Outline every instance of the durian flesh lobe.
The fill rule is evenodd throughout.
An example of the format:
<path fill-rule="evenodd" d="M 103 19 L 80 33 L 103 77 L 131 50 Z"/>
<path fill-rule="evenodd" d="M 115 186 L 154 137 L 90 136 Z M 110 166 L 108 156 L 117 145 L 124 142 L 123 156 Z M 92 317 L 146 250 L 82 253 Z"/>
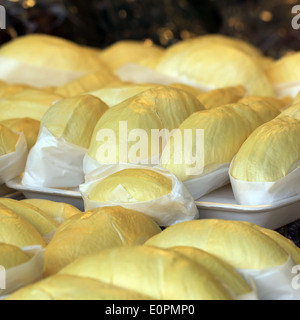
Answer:
<path fill-rule="evenodd" d="M 15 151 L 16 145 L 19 139 L 19 134 L 18 134 L 5 126 L 1 124 L 0 125 L 0 156 L 7 155 L 5 154 L 11 153 Z"/>

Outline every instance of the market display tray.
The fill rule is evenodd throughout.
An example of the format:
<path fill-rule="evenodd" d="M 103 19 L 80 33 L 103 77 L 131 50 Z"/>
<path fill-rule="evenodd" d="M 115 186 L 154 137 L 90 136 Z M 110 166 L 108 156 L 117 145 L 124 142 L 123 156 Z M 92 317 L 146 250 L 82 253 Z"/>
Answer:
<path fill-rule="evenodd" d="M 247 206 L 239 205 L 236 201 L 230 184 L 229 184 L 204 196 L 195 202 L 199 211 L 200 219 L 206 219 L 213 218 L 229 220 L 248 221 L 256 224 L 260 226 L 274 230 L 300 219 L 300 196 L 290 198 L 272 205 L 252 206 Z M 32 199 L 43 199 L 71 204 L 84 212 L 84 203 L 78 188 L 65 190 L 66 189 L 58 189 L 22 186 L 20 176 L 10 181 L 6 184 L 8 188 L 14 189 L 23 194 L 25 198 Z"/>

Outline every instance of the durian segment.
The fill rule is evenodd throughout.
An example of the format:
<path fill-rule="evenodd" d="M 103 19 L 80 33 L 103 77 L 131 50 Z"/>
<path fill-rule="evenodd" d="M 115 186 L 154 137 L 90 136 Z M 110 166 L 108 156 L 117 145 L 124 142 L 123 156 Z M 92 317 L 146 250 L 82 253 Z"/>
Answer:
<path fill-rule="evenodd" d="M 245 223 L 242 221 L 234 221 L 218 219 L 203 219 L 184 222 L 179 223 L 165 229 L 159 234 L 154 236 L 144 243 L 145 246 L 155 246 L 163 248 L 169 248 L 177 246 L 189 246 L 201 249 L 210 253 L 227 262 L 236 269 L 256 269 L 260 270 L 277 266 L 284 264 L 288 261 L 289 255 L 278 243 L 249 223 Z"/>
<path fill-rule="evenodd" d="M 144 294 L 125 289 L 90 278 L 86 277 L 80 277 L 68 275 L 56 275 L 42 280 L 30 285 L 24 287 L 16 291 L 7 297 L 5 300 L 12 300 L 16 301 L 25 300 L 29 301 L 30 300 L 72 300 L 74 301 L 89 300 L 152 300 L 152 297 L 149 297 Z"/>
<path fill-rule="evenodd" d="M 55 274 L 64 267 L 78 258 L 94 253 L 104 249 L 119 246 L 129 246 L 142 244 L 148 239 L 161 231 L 160 227 L 151 219 L 138 211 L 130 210 L 117 206 L 115 207 L 107 207 L 96 209 L 80 214 L 71 217 L 62 224 L 57 230 L 47 247 L 45 254 L 44 275 L 47 276 Z"/>
<path fill-rule="evenodd" d="M 113 72 L 108 69 L 103 68 L 102 70 L 96 71 L 83 76 L 79 78 L 56 89 L 55 93 L 60 95 L 64 97 L 71 97 L 97 90 L 105 86 L 109 83 L 115 82 L 119 80 L 117 76 L 113 74 Z"/>
<path fill-rule="evenodd" d="M 184 137 L 187 130 L 192 130 L 192 139 L 191 143 L 193 148 L 191 155 L 184 155 L 184 143 L 185 139 L 183 138 L 181 143 L 178 143 L 178 135 L 172 136 L 166 145 L 161 158 L 161 166 L 175 174 L 181 181 L 191 180 L 198 177 L 213 171 L 219 166 L 231 162 L 243 143 L 256 128 L 268 121 L 276 117 L 279 113 L 278 109 L 270 104 L 259 102 L 260 103 L 243 104 L 239 103 L 225 105 L 207 110 L 194 113 L 183 122 L 179 128 L 181 136 Z M 194 168 L 192 157 L 199 153 L 203 149 L 200 149 L 202 145 L 197 138 L 197 130 L 204 130 L 204 158 L 203 171 L 201 172 L 200 168 Z M 181 158 L 177 159 L 180 154 Z"/>
<path fill-rule="evenodd" d="M 30 118 L 35 120 L 40 121 L 46 112 L 52 105 L 54 103 L 62 98 L 61 96 L 50 93 L 42 90 L 36 89 L 26 89 L 0 102 L 0 121 L 11 119 L 20 118 Z"/>
<path fill-rule="evenodd" d="M 200 39 L 180 42 L 168 48 L 156 67 L 156 70 L 166 75 L 178 78 L 183 82 L 212 89 L 240 85 L 245 87 L 250 95 L 271 96 L 275 95 L 273 87 L 265 73 L 264 66 L 257 57 L 254 57 L 233 46 L 220 42 L 204 42 Z"/>
<path fill-rule="evenodd" d="M 33 257 L 28 253 L 23 251 L 18 247 L 13 245 L 0 242 L 0 265 L 4 267 L 5 269 L 9 269 L 27 262 Z"/>
<path fill-rule="evenodd" d="M 42 125 L 58 139 L 63 139 L 68 142 L 82 147 L 87 149 L 89 146 L 92 134 L 95 126 L 103 114 L 108 110 L 108 106 L 101 100 L 91 95 L 82 95 L 63 99 L 52 106 L 45 114 L 42 119 Z"/>
<path fill-rule="evenodd" d="M 2 124 L 0 124 L 0 156 L 6 155 L 6 154 L 10 153 L 15 152 L 16 148 L 16 145 L 19 139 L 19 134 L 13 131 Z"/>
<path fill-rule="evenodd" d="M 198 95 L 197 97 L 204 106 L 208 109 L 214 108 L 223 105 L 234 103 L 236 103 L 241 99 L 246 96 L 247 92 L 247 91 L 243 86 L 239 85 L 238 86 L 234 86 L 221 88 L 209 91 Z"/>
<path fill-rule="evenodd" d="M 0 50 L 0 57 L 16 60 L 30 65 L 62 70 L 67 71 L 91 72 L 98 68 L 100 68 L 103 63 L 96 54 L 91 52 L 71 41 L 51 35 L 39 34 L 28 34 L 30 35 L 21 36 L 3 45 Z"/>
<path fill-rule="evenodd" d="M 48 234 L 56 230 L 58 226 L 58 224 L 56 221 L 49 217 L 42 211 L 38 208 L 34 207 L 29 204 L 24 203 L 17 200 L 5 198 L 0 198 L 0 204 L 11 210 L 27 221 L 43 236 Z"/>
<path fill-rule="evenodd" d="M 283 110 L 280 116 L 288 116 L 294 119 L 300 120 L 300 103 L 293 103 L 292 105 L 287 108 Z"/>
<path fill-rule="evenodd" d="M 60 271 L 60 274 L 65 274 L 92 278 L 127 289 L 139 292 L 160 300 L 232 300 L 232 296 L 222 284 L 211 272 L 194 261 L 174 251 L 152 247 L 142 246 L 135 246 L 131 247 L 117 247 L 103 250 L 95 254 L 78 259 Z"/>
<path fill-rule="evenodd" d="M 111 196 L 118 186 L 122 186 L 129 194 L 129 199 L 122 199 L 129 202 L 137 202 L 150 201 L 156 199 L 172 192 L 172 180 L 153 170 L 134 168 L 136 169 L 125 169 L 117 172 L 105 178 L 95 185 L 90 192 L 89 197 L 90 200 L 102 203 L 110 202 L 110 198 Z"/>
<path fill-rule="evenodd" d="M 21 200 L 21 204 L 22 203 L 28 204 L 37 208 L 47 215 L 48 216 L 53 219 L 59 218 L 63 218 L 65 220 L 77 214 L 83 213 L 81 211 L 72 205 L 66 203 L 60 202 L 56 202 L 48 200 L 42 199 L 24 199 L 26 200 Z"/>
<path fill-rule="evenodd" d="M 285 115 L 281 115 L 270 121 L 264 124 L 256 129 L 243 144 L 237 153 L 233 162 L 231 172 L 232 177 L 238 180 L 258 182 L 274 182 L 284 177 L 299 165 L 300 153 L 300 142 L 299 138 L 300 132 L 300 121 L 289 116 Z"/>
<path fill-rule="evenodd" d="M 30 89 L 34 89 L 34 88 L 28 85 L 22 84 L 7 84 L 3 86 L 0 86 L 0 99 L 5 99 L 10 97 L 24 90 Z"/>
<path fill-rule="evenodd" d="M 282 235 L 277 231 L 259 226 L 254 224 L 250 224 L 269 237 L 280 245 L 292 258 L 295 264 L 300 264 L 300 248 L 296 246 L 296 244 L 286 237 Z"/>
<path fill-rule="evenodd" d="M 10 129 L 20 133 L 24 133 L 27 143 L 28 150 L 29 150 L 33 147 L 37 140 L 39 134 L 40 128 L 40 122 L 36 120 L 29 118 L 17 118 L 15 119 L 11 119 L 5 120 L 0 123 Z"/>
<path fill-rule="evenodd" d="M 245 97 L 237 102 L 247 104 L 255 102 L 259 102 L 263 101 L 264 103 L 268 103 L 273 105 L 274 106 L 280 111 L 282 111 L 289 107 L 293 102 L 293 100 L 290 96 L 286 96 L 281 98 L 272 97 L 254 96 L 247 96 L 249 97 Z"/>
<path fill-rule="evenodd" d="M 146 134 L 148 148 L 143 146 L 141 154 L 137 158 L 140 160 L 146 160 L 152 157 L 156 157 L 160 155 L 164 144 L 163 140 L 167 138 L 165 134 L 166 130 L 171 134 L 173 129 L 178 128 L 181 123 L 194 112 L 206 109 L 197 98 L 183 90 L 164 86 L 159 86 L 142 92 L 109 109 L 98 122 L 95 128 L 89 149 L 88 154 L 91 158 L 103 163 L 130 162 L 136 162 L 130 159 L 130 149 L 138 143 L 130 138 L 131 130 L 142 129 Z M 105 147 L 106 141 L 99 141 L 98 135 L 103 129 L 112 131 L 116 140 L 116 152 L 107 154 L 98 151 Z M 120 146 L 123 147 L 123 143 L 119 139 L 120 133 L 123 140 L 126 136 L 126 131 L 122 133 L 123 127 L 120 129 L 121 122 L 125 122 L 124 131 L 127 127 L 127 143 L 128 150 L 127 159 L 125 153 L 119 154 Z M 162 139 L 158 142 L 151 144 L 153 130 L 159 133 L 162 131 Z"/>
<path fill-rule="evenodd" d="M 124 65 L 128 63 L 137 63 L 140 61 L 145 61 L 145 59 L 154 58 L 158 58 L 165 51 L 162 47 L 146 42 L 130 40 L 120 40 L 111 45 L 100 52 L 99 56 L 113 71 Z"/>
<path fill-rule="evenodd" d="M 241 275 L 230 265 L 224 260 L 217 257 L 210 253 L 200 249 L 194 247 L 184 246 L 177 246 L 169 249 L 174 250 L 179 253 L 184 255 L 198 263 L 202 266 L 209 270 L 229 288 L 236 296 L 240 296 L 249 293 L 253 290 L 247 282 L 242 275 Z"/>
<path fill-rule="evenodd" d="M 123 85 L 111 86 L 109 85 L 102 88 L 98 90 L 90 92 L 90 94 L 99 98 L 103 101 L 110 107 L 112 107 L 119 104 L 124 101 L 146 90 L 160 86 L 161 85 L 153 84 L 121 84 Z"/>
<path fill-rule="evenodd" d="M 26 220 L 20 215 L 16 213 L 4 206 L 0 204 L 0 242 L 13 245 L 21 248 L 29 246 L 39 245 L 46 248 L 46 244 L 41 235 L 35 228 L 35 227 Z"/>

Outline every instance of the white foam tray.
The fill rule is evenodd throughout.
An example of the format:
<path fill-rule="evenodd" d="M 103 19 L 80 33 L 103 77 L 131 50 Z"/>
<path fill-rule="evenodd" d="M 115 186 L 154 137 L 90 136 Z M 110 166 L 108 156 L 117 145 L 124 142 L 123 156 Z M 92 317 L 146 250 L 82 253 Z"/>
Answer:
<path fill-rule="evenodd" d="M 235 199 L 230 185 L 227 185 L 203 197 L 195 202 L 199 210 L 200 219 L 204 219 L 215 218 L 229 220 L 248 221 L 269 229 L 276 229 L 300 219 L 300 196 L 287 199 L 271 205 L 255 206 L 243 206 L 238 204 Z M 44 199 L 71 204 L 84 212 L 84 202 L 78 189 L 66 190 L 46 188 L 22 186 L 20 176 L 8 182 L 7 187 L 11 188 L 23 193 L 24 197 L 30 199 Z"/>

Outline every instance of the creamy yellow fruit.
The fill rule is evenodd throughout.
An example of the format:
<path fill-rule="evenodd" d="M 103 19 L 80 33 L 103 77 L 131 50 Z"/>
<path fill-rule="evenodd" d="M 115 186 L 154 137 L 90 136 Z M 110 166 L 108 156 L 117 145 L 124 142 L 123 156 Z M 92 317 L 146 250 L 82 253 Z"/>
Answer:
<path fill-rule="evenodd" d="M 102 60 L 113 70 L 117 69 L 123 65 L 129 63 L 138 63 L 139 61 L 143 61 L 148 58 L 155 58 L 160 56 L 164 51 L 164 49 L 156 45 L 150 44 L 149 46 L 147 42 L 129 40 L 121 40 L 116 42 L 108 47 L 102 50 L 99 55 Z"/>
<path fill-rule="evenodd" d="M 21 201 L 23 203 L 28 204 L 37 208 L 52 219 L 60 218 L 67 219 L 74 215 L 82 213 L 81 211 L 72 205 L 66 203 L 50 201 L 51 200 L 39 199 L 26 199 Z"/>
<path fill-rule="evenodd" d="M 178 140 L 178 134 L 171 137 L 164 150 L 161 159 L 161 166 L 175 174 L 181 181 L 191 180 L 198 177 L 215 170 L 218 166 L 231 162 L 243 143 L 254 130 L 266 122 L 276 117 L 279 113 L 278 109 L 270 104 L 262 102 L 254 102 L 250 104 L 230 104 L 207 110 L 194 113 L 183 122 L 179 128 L 181 137 L 185 136 L 187 131 L 192 130 L 191 138 L 192 154 L 187 155 L 182 151 L 185 147 L 185 139 Z M 193 164 L 192 159 L 203 150 L 203 145 L 197 136 L 197 130 L 204 130 L 204 159 L 203 168 L 197 167 Z"/>
<path fill-rule="evenodd" d="M 29 89 L 34 89 L 34 88 L 28 85 L 22 84 L 7 84 L 5 85 L 0 87 L 0 99 L 5 99 L 10 97 L 24 90 Z"/>
<path fill-rule="evenodd" d="M 97 90 L 107 85 L 108 83 L 118 81 L 118 77 L 112 73 L 109 69 L 102 68 L 101 70 L 90 73 L 79 78 L 56 89 L 55 93 L 65 97 L 70 97 L 75 96 Z"/>
<path fill-rule="evenodd" d="M 226 87 L 209 91 L 204 93 L 199 94 L 197 97 L 204 106 L 208 109 L 218 107 L 222 105 L 234 103 L 236 103 L 246 95 L 247 93 L 246 89 L 242 86 L 234 86 L 230 87 Z"/>
<path fill-rule="evenodd" d="M 170 248 L 176 246 L 190 246 L 204 250 L 224 260 L 236 269 L 262 269 L 269 268 L 284 264 L 288 261 L 289 255 L 280 245 L 255 227 L 251 226 L 251 224 L 240 221 L 234 221 L 218 219 L 203 219 L 199 220 L 195 220 L 179 223 L 163 230 L 160 234 L 156 235 L 145 242 L 145 246 L 155 246 L 163 248 Z"/>
<path fill-rule="evenodd" d="M 56 230 L 58 226 L 58 223 L 48 216 L 42 211 L 38 208 L 34 207 L 29 204 L 24 203 L 17 200 L 5 198 L 0 198 L 0 205 L 4 206 L 13 211 L 21 217 L 27 221 L 43 236 Z"/>
<path fill-rule="evenodd" d="M 198 88 L 182 83 L 174 83 L 170 84 L 170 86 L 175 88 L 184 90 L 197 97 L 198 96 L 202 94 L 204 94 L 204 92 Z"/>
<path fill-rule="evenodd" d="M 283 117 L 288 116 L 294 119 L 299 120 L 300 120 L 300 103 L 293 103 L 293 104 L 281 112 L 280 118 L 282 115 Z"/>
<path fill-rule="evenodd" d="M 0 102 L 0 121 L 11 119 L 20 118 L 30 118 L 35 120 L 40 121 L 45 113 L 52 105 L 52 104 L 61 99 L 61 96 L 50 93 L 42 90 L 36 89 L 26 89 Z"/>
<path fill-rule="evenodd" d="M 134 202 L 150 201 L 165 195 L 171 193 L 172 189 L 172 180 L 155 171 L 151 170 L 135 168 L 136 169 L 125 169 L 117 172 L 107 177 L 94 186 L 89 195 L 89 199 L 95 201 L 102 203 L 110 202 L 110 198 L 115 189 L 120 185 L 129 193 L 130 197 L 128 200 L 130 203 L 133 197 Z"/>
<path fill-rule="evenodd" d="M 74 97 L 66 98 L 53 105 L 45 114 L 42 119 L 42 125 L 52 133 L 57 139 L 63 139 L 68 142 L 85 148 L 89 147 L 91 137 L 95 126 L 104 113 L 108 110 L 108 106 L 104 102 L 97 98 L 90 95 L 83 95 Z"/>
<path fill-rule="evenodd" d="M 16 291 L 7 297 L 5 300 L 60 300 L 103 300 L 152 300 L 152 297 L 149 297 L 143 294 L 128 290 L 90 278 L 65 275 L 56 275 L 24 287 Z"/>
<path fill-rule="evenodd" d="M 0 241 L 0 265 L 4 267 L 5 269 L 9 269 L 27 262 L 33 257 L 30 254 L 23 251 L 18 247 L 10 244 L 2 243 Z"/>
<path fill-rule="evenodd" d="M 209 271 L 194 261 L 186 257 L 171 250 L 165 250 L 158 248 L 143 246 L 136 246 L 132 247 L 120 247 L 103 250 L 95 254 L 78 259 L 68 266 L 61 270 L 59 274 L 65 274 L 91 278 L 145 294 L 160 300 L 231 300 L 232 297 L 219 280 Z"/>
<path fill-rule="evenodd" d="M 128 162 L 138 162 L 153 157 L 159 156 L 164 145 L 164 139 L 167 140 L 166 130 L 171 134 L 173 129 L 178 128 L 181 123 L 194 112 L 206 109 L 197 98 L 183 90 L 164 86 L 159 86 L 142 92 L 109 109 L 98 122 L 95 128 L 88 153 L 91 158 L 103 163 Z M 101 133 L 103 129 L 113 133 L 113 136 L 116 140 L 116 153 L 110 153 L 107 155 L 102 149 L 106 148 L 107 142 L 99 137 L 99 132 Z M 136 147 L 138 141 L 130 137 L 130 133 L 137 129 L 142 129 L 144 135 L 148 141 L 147 146 L 143 145 L 139 154 L 131 154 L 132 148 Z M 124 144 L 122 140 L 126 137 L 126 128 L 127 130 L 127 147 L 128 151 L 126 160 L 126 153 L 123 152 L 119 153 L 120 147 L 123 148 Z M 162 138 L 158 142 L 153 131 L 154 129 L 158 136 L 162 131 Z M 123 133 L 123 126 L 120 131 L 120 125 L 125 125 L 124 129 L 125 133 Z M 154 141 L 153 145 L 151 137 Z M 121 134 L 121 139 L 118 138 Z"/>
<path fill-rule="evenodd" d="M 21 36 L 3 45 L 0 50 L 0 57 L 7 58 L 15 60 L 32 65 L 68 71 L 79 71 L 86 72 L 95 70 L 95 68 L 100 68 L 103 63 L 98 57 L 97 55 L 91 52 L 71 41 L 50 35 L 42 34 L 28 34 L 30 35 Z"/>
<path fill-rule="evenodd" d="M 270 96 L 274 96 L 274 91 L 273 87 L 265 73 L 265 66 L 261 59 L 243 51 L 222 41 L 218 42 L 204 42 L 200 39 L 179 42 L 167 49 L 157 65 L 156 70 L 166 75 L 176 77 L 188 83 L 212 89 L 240 85 L 245 87 L 250 95 Z"/>
<path fill-rule="evenodd" d="M 18 141 L 20 136 L 15 132 L 5 126 L 1 124 L 0 125 L 0 156 L 6 155 L 6 154 L 14 152 L 16 149 L 16 145 Z"/>
<path fill-rule="evenodd" d="M 37 245 L 41 245 L 42 247 L 46 247 L 46 244 L 42 237 L 35 227 L 26 220 L 16 213 L 4 206 L 0 204 L 0 242 L 13 245 L 21 248 L 29 246 Z"/>
<path fill-rule="evenodd" d="M 29 150 L 33 147 L 37 140 L 39 134 L 40 128 L 40 121 L 28 118 L 17 118 L 15 119 L 11 119 L 2 121 L 0 124 L 1 124 L 15 131 L 20 133 L 24 133 L 27 143 L 28 150 Z"/>
<path fill-rule="evenodd" d="M 202 266 L 209 270 L 233 292 L 236 296 L 240 296 L 248 293 L 253 290 L 244 278 L 229 264 L 224 260 L 217 257 L 210 253 L 200 249 L 194 247 L 188 246 L 177 246 L 169 249 L 177 251 L 176 252 L 184 255 L 198 263 Z"/>
<path fill-rule="evenodd" d="M 237 153 L 232 165 L 231 174 L 236 180 L 263 182 L 274 182 L 284 177 L 299 165 L 300 153 L 300 121 L 286 115 L 281 115 L 270 121 L 264 124 L 256 129 L 243 144 Z"/>
<path fill-rule="evenodd" d="M 104 249 L 119 246 L 130 246 L 138 244 L 142 244 L 148 239 L 161 231 L 160 227 L 150 218 L 139 212 L 127 209 L 118 206 L 116 207 L 107 207 L 96 209 L 80 214 L 71 217 L 62 224 L 57 230 L 47 247 L 45 254 L 44 275 L 47 276 L 55 274 L 64 267 L 79 258 L 94 253 L 98 252 Z"/>
<path fill-rule="evenodd" d="M 112 107 L 140 93 L 149 89 L 154 88 L 159 86 L 161 85 L 153 84 L 121 84 L 123 85 L 111 86 L 106 86 L 98 90 L 94 91 L 93 90 L 90 94 L 99 98 L 103 101 L 110 107 Z"/>

